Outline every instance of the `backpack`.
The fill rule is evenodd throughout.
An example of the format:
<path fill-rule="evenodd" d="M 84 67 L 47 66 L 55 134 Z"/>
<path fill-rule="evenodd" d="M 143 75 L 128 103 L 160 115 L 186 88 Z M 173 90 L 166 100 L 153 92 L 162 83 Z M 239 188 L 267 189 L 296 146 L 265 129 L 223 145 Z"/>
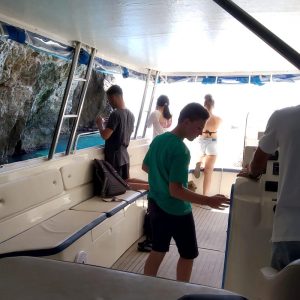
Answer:
<path fill-rule="evenodd" d="M 111 197 L 115 196 L 120 195 L 126 192 L 126 190 L 130 189 L 128 184 L 126 182 L 108 162 L 103 160 L 94 159 L 93 181 L 94 189 L 94 194 L 98 196 L 104 197 Z"/>

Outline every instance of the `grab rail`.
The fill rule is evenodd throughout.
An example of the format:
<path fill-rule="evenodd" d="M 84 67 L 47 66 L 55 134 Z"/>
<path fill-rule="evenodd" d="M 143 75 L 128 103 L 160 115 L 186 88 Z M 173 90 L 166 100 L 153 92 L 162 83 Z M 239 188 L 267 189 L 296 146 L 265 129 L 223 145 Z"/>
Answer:
<path fill-rule="evenodd" d="M 83 136 L 93 135 L 96 134 L 100 135 L 99 131 L 98 130 L 96 131 L 86 132 L 78 134 L 75 141 L 74 146 L 74 154 L 77 149 L 77 146 L 79 138 Z"/>
<path fill-rule="evenodd" d="M 82 136 L 95 135 L 97 134 L 98 135 L 101 137 L 99 131 L 97 130 L 98 131 L 85 132 L 78 134 L 75 141 L 74 146 L 73 152 L 74 154 L 77 149 L 78 142 L 79 140 Z M 131 140 L 131 141 L 135 139 L 132 136 L 130 140 Z M 103 147 L 103 145 L 100 145 L 100 147 Z"/>

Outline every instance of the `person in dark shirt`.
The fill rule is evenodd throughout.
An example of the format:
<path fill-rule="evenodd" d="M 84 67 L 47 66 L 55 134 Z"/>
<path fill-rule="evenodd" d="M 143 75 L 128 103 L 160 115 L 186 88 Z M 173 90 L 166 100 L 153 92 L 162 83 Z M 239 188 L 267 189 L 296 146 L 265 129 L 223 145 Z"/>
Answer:
<path fill-rule="evenodd" d="M 104 126 L 105 120 L 99 116 L 96 119 L 96 123 L 100 133 L 105 142 L 104 152 L 105 160 L 110 163 L 124 180 L 127 180 L 132 189 L 148 189 L 148 185 L 146 182 L 133 178 L 129 180 L 129 170 L 130 166 L 129 155 L 127 150 L 134 127 L 135 118 L 131 111 L 126 108 L 121 87 L 117 85 L 112 85 L 106 92 L 109 103 L 114 110 L 109 117 L 106 126 Z"/>

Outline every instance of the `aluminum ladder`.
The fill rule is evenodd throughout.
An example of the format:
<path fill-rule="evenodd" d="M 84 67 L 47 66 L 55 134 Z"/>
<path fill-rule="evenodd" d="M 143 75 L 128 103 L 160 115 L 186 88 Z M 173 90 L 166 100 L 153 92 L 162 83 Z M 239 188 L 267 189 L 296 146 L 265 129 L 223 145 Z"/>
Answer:
<path fill-rule="evenodd" d="M 61 132 L 63 121 L 67 119 L 74 119 L 72 126 L 70 135 L 66 149 L 65 154 L 69 155 L 72 150 L 78 125 L 84 102 L 87 90 L 91 75 L 94 59 L 96 52 L 96 48 L 91 48 L 91 52 L 90 57 L 85 76 L 84 78 L 76 78 L 75 75 L 76 68 L 78 64 L 79 57 L 82 46 L 81 42 L 76 42 L 75 51 L 72 61 L 70 71 L 68 78 L 60 110 L 51 145 L 48 156 L 48 160 L 52 159 L 55 153 Z M 84 82 L 81 93 L 77 108 L 75 114 L 65 114 L 66 109 L 68 101 L 70 94 L 72 83 L 76 81 Z"/>

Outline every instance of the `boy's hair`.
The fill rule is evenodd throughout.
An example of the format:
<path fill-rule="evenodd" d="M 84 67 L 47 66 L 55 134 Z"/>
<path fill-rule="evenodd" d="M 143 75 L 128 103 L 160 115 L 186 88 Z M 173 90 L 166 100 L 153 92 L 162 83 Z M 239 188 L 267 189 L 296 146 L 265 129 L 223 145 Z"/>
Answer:
<path fill-rule="evenodd" d="M 106 92 L 106 93 L 108 96 L 117 95 L 123 96 L 123 92 L 120 86 L 116 85 L 112 85 Z"/>
<path fill-rule="evenodd" d="M 206 120 L 209 118 L 209 114 L 208 112 L 201 104 L 197 103 L 188 103 L 181 111 L 178 119 L 178 123 L 182 123 L 185 119 L 189 119 L 191 121 L 202 120 Z"/>

